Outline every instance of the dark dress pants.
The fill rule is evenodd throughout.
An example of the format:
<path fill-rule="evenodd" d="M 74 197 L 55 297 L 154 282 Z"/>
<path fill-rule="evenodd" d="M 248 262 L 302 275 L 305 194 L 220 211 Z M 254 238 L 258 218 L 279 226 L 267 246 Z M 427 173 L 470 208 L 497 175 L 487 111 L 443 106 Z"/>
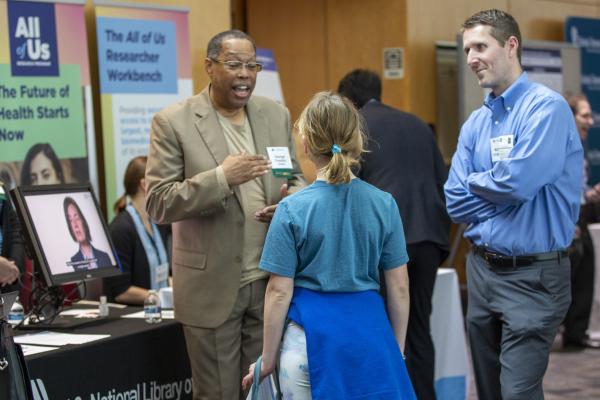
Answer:
<path fill-rule="evenodd" d="M 443 253 L 435 243 L 427 242 L 406 245 L 409 257 L 408 269 L 410 293 L 410 310 L 405 350 L 407 368 L 418 399 L 423 400 L 432 400 L 436 398 L 434 384 L 434 374 L 435 352 L 430 330 L 430 317 L 432 309 L 432 296 L 438 267 L 442 260 Z"/>
<path fill-rule="evenodd" d="M 591 313 L 593 297 L 595 266 L 593 244 L 587 231 L 582 231 L 581 238 L 574 240 L 569 250 L 569 256 L 571 263 L 572 302 L 565 318 L 564 325 L 563 342 L 566 346 L 570 343 L 579 343 L 585 339 Z"/>
<path fill-rule="evenodd" d="M 478 397 L 483 400 L 544 400 L 542 382 L 548 363 L 550 349 L 559 326 L 563 320 L 570 303 L 570 263 L 568 257 L 550 261 L 536 262 L 530 266 L 516 267 L 496 267 L 489 264 L 481 257 L 470 252 L 467 259 L 468 306 L 467 317 L 467 328 L 469 337 Z"/>

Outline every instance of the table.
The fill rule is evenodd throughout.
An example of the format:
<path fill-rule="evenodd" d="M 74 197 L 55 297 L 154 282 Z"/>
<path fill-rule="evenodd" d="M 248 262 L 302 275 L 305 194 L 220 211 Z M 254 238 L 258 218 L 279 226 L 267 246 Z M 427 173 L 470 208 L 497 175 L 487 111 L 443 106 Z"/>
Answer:
<path fill-rule="evenodd" d="M 590 336 L 595 337 L 600 336 L 600 222 L 587 225 L 592 239 L 595 255 L 595 266 L 594 289 L 594 294 L 588 330 L 589 330 Z"/>
<path fill-rule="evenodd" d="M 469 360 L 466 345 L 466 339 L 458 279 L 456 272 L 453 268 L 439 268 L 432 298 L 431 331 L 435 349 L 435 387 L 438 400 L 465 400 L 467 395 L 469 372 Z"/>
<path fill-rule="evenodd" d="M 158 324 L 146 324 L 143 319 L 127 319 L 117 318 L 71 330 L 68 333 L 103 334 L 111 334 L 110 338 L 103 339 L 82 345 L 68 345 L 52 351 L 27 356 L 26 360 L 34 393 L 34 399 L 47 400 L 63 399 L 76 400 L 151 400 L 192 399 L 192 381 L 182 327 L 179 323 L 172 320 L 164 320 Z M 124 311 L 111 309 L 111 314 L 120 314 L 138 311 L 142 308 L 129 308 Z M 33 331 L 19 331 L 19 333 L 30 333 Z"/>

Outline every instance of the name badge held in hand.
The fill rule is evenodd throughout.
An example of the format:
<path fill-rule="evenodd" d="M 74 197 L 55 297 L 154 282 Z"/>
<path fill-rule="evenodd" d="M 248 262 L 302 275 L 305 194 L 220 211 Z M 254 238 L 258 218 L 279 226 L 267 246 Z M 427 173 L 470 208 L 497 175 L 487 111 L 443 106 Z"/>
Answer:
<path fill-rule="evenodd" d="M 272 171 L 274 176 L 279 177 L 291 177 L 293 169 L 292 164 L 291 158 L 288 147 L 267 147 L 267 153 L 272 164 Z"/>

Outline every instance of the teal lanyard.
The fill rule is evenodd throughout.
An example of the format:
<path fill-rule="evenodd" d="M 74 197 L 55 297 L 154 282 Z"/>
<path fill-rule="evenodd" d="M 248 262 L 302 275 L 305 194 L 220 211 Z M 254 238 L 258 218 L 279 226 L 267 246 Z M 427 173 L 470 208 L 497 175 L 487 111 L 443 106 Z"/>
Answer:
<path fill-rule="evenodd" d="M 126 211 L 130 214 L 134 222 L 135 228 L 144 248 L 150 269 L 151 281 L 150 283 L 151 289 L 157 290 L 168 286 L 167 280 L 156 282 L 157 269 L 160 265 L 168 263 L 166 251 L 157 227 L 154 223 L 150 221 L 150 224 L 152 228 L 153 237 L 152 239 L 144 227 L 140 217 L 134 207 L 129 203 L 126 207 Z"/>

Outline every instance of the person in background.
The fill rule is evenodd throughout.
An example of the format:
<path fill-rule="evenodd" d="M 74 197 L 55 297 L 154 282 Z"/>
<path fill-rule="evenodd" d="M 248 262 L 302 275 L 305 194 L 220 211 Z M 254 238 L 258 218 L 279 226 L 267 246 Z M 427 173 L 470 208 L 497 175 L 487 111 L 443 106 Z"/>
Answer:
<path fill-rule="evenodd" d="M 479 399 L 531 400 L 544 399 L 542 383 L 547 366 L 551 345 L 570 304 L 570 264 L 567 250 L 572 240 L 580 204 L 583 152 L 572 115 L 567 103 L 560 94 L 529 80 L 521 65 L 522 40 L 518 23 L 510 14 L 499 10 L 486 10 L 469 17 L 462 26 L 463 49 L 468 66 L 476 76 L 480 86 L 491 90 L 481 107 L 473 112 L 462 127 L 445 189 L 447 209 L 454 222 L 468 224 L 465 235 L 474 245 L 467 258 L 467 277 L 468 299 L 467 323 Z"/>
<path fill-rule="evenodd" d="M 3 185 L 0 182 L 0 291 L 5 292 L 10 292 L 15 290 L 19 290 L 18 280 L 24 269 L 25 247 L 21 233 L 20 225 L 8 197 Z"/>
<path fill-rule="evenodd" d="M 69 232 L 73 240 L 78 243 L 79 250 L 71 259 L 69 265 L 73 267 L 75 271 L 79 271 L 104 267 L 113 265 L 108 254 L 96 248 L 92 244 L 92 237 L 88 223 L 80 208 L 73 198 L 66 196 L 63 202 L 63 208 L 65 217 Z"/>
<path fill-rule="evenodd" d="M 116 215 L 109 227 L 111 237 L 118 255 L 123 273 L 119 276 L 104 279 L 104 288 L 109 300 L 125 304 L 142 305 L 150 289 L 158 290 L 168 286 L 169 271 L 168 254 L 165 246 L 166 240 L 158 226 L 150 220 L 145 209 L 145 173 L 147 156 L 141 156 L 131 159 L 125 171 L 124 182 L 125 194 L 118 199 L 114 206 Z"/>
<path fill-rule="evenodd" d="M 14 163 L 0 163 L 0 184 L 4 185 L 5 190 L 7 191 L 17 186 L 17 182 L 16 175 L 15 171 L 19 171 L 21 169 L 15 169 Z"/>
<path fill-rule="evenodd" d="M 587 333 L 593 301 L 595 266 L 594 248 L 587 224 L 595 221 L 587 216 L 595 211 L 592 203 L 600 201 L 600 183 L 589 187 L 587 176 L 587 161 L 584 157 L 582 188 L 581 209 L 575 232 L 575 236 L 568 251 L 571 263 L 571 293 L 572 301 L 563 324 L 564 329 L 562 335 L 564 347 L 589 348 L 600 349 L 600 341 L 590 338 Z M 569 94 L 564 95 L 573 113 L 578 133 L 583 145 L 587 139 L 589 130 L 594 124 L 592 110 L 587 98 L 581 94 Z"/>
<path fill-rule="evenodd" d="M 21 170 L 21 185 L 34 185 L 57 184 L 65 183 L 65 179 L 61 163 L 53 149 L 49 143 L 37 143 L 29 149 L 25 157 Z"/>
<path fill-rule="evenodd" d="M 209 42 L 204 66 L 210 80 L 209 86 L 197 95 L 167 108 L 154 115 L 146 174 L 146 208 L 150 217 L 159 224 L 172 223 L 173 239 L 173 293 L 176 319 L 182 323 L 192 372 L 194 399 L 245 399 L 240 383 L 242 374 L 260 353 L 264 296 L 267 274 L 257 267 L 269 223 L 280 199 L 304 185 L 304 180 L 296 162 L 289 113 L 286 108 L 269 99 L 252 95 L 261 64 L 256 62 L 256 45 L 251 37 L 237 29 L 218 33 Z M 289 176 L 274 176 L 267 158 L 267 147 L 277 147 L 290 153 L 291 165 Z"/>
<path fill-rule="evenodd" d="M 406 238 L 409 259 L 408 270 L 410 285 L 410 311 L 406 343 L 406 363 L 417 397 L 421 399 L 435 400 L 434 374 L 435 352 L 430 330 L 433 291 L 438 267 L 446 256 L 448 251 L 450 221 L 445 208 L 443 189 L 447 176 L 447 169 L 430 128 L 416 116 L 393 108 L 381 102 L 381 79 L 375 72 L 361 69 L 357 69 L 348 73 L 339 83 L 338 92 L 351 100 L 365 119 L 367 131 L 367 151 L 360 163 L 358 177 L 393 196 L 401 214 Z"/>
<path fill-rule="evenodd" d="M 305 152 L 317 171 L 317 179 L 312 185 L 282 200 L 270 225 L 260 264 L 261 269 L 270 273 L 265 300 L 264 335 L 260 376 L 264 377 L 273 371 L 279 358 L 280 362 L 279 376 L 283 397 L 301 400 L 314 398 L 349 399 L 416 399 L 402 356 L 405 340 L 409 309 L 408 277 L 406 264 L 408 258 L 400 214 L 392 196 L 355 177 L 352 172 L 363 152 L 363 135 L 359 113 L 347 98 L 330 92 L 322 92 L 315 95 L 304 110 L 296 124 Z M 385 276 L 387 311 L 379 293 L 381 270 Z M 254 363 L 242 382 L 246 387 L 253 381 Z"/>
<path fill-rule="evenodd" d="M 20 272 L 18 268 L 14 262 L 0 255 L 0 286 L 3 287 L 16 281 L 20 277 Z"/>

